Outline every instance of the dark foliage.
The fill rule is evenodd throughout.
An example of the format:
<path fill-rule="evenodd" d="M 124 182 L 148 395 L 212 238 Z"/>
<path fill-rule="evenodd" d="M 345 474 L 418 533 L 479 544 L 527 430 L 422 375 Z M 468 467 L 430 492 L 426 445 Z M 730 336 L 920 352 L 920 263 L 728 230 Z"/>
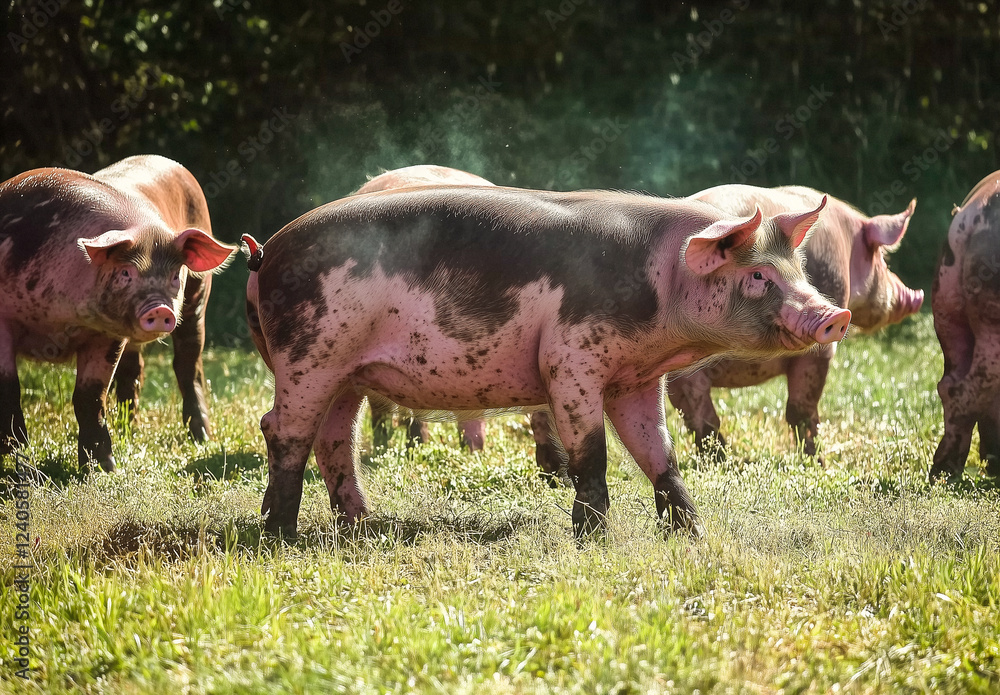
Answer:
<path fill-rule="evenodd" d="M 603 187 L 682 196 L 712 185 L 740 180 L 762 185 L 797 183 L 823 188 L 870 212 L 901 211 L 914 195 L 920 202 L 909 236 L 893 264 L 907 282 L 927 288 L 951 209 L 982 176 L 998 168 L 995 131 L 1000 95 L 992 83 L 1000 71 L 1000 12 L 993 2 L 733 0 L 729 2 L 685 2 L 552 0 L 548 3 L 389 0 L 268 3 L 252 1 L 139 0 L 121 5 L 100 0 L 13 0 L 5 14 L 0 52 L 0 176 L 57 164 L 90 172 L 127 155 L 152 151 L 177 159 L 194 171 L 208 194 L 216 235 L 231 242 L 247 231 L 265 239 L 290 220 L 321 203 L 346 195 L 380 170 L 420 163 L 450 165 L 511 185 L 560 189 Z M 215 340 L 242 340 L 242 267 L 221 275 L 209 314 Z"/>

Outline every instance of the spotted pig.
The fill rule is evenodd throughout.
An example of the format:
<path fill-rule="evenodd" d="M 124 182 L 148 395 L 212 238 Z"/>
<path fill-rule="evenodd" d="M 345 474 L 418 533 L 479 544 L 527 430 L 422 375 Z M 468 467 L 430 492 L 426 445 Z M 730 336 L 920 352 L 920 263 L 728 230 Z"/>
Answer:
<path fill-rule="evenodd" d="M 21 406 L 16 361 L 18 357 L 53 362 L 77 358 L 77 372 L 73 404 L 79 427 L 78 450 L 81 466 L 93 459 L 108 471 L 115 467 L 105 415 L 107 390 L 126 344 L 138 345 L 175 333 L 175 367 L 184 393 L 184 413 L 193 428 L 207 429 L 202 392 L 200 353 L 204 334 L 203 311 L 208 292 L 206 274 L 222 266 L 234 249 L 211 238 L 203 196 L 192 176 L 178 164 L 159 156 L 132 157 L 93 176 L 65 169 L 51 168 L 31 170 L 0 184 L 0 328 L 0 454 L 27 443 L 27 430 Z M 138 355 L 133 352 L 130 375 L 134 392 Z M 187 226 L 195 221 L 207 229 Z"/>
<path fill-rule="evenodd" d="M 979 453 L 989 475 L 1000 476 L 1000 174 L 1000 170 L 983 179 L 969 194 L 954 214 L 938 265 L 932 292 L 932 306 L 935 328 L 944 356 L 944 373 L 937 387 L 944 411 L 944 434 L 935 452 L 930 473 L 930 480 L 961 478 L 969 454 L 973 429 L 977 424 L 980 440 Z"/>
<path fill-rule="evenodd" d="M 869 217 L 842 201 L 809 188 L 792 186 L 769 189 L 734 184 L 715 187 L 696 194 L 692 198 L 709 202 L 733 214 L 747 214 L 759 206 L 768 215 L 814 206 L 825 197 L 829 202 L 805 245 L 806 272 L 813 285 L 836 305 L 851 310 L 853 326 L 866 332 L 874 332 L 920 310 L 924 292 L 907 288 L 886 264 L 885 255 L 901 242 L 916 204 L 915 200 L 900 214 Z M 688 428 L 695 433 L 699 449 L 704 451 L 713 439 L 724 445 L 725 441 L 719 432 L 720 422 L 711 398 L 711 387 L 740 387 L 757 385 L 784 373 L 788 382 L 786 421 L 793 427 L 807 454 L 815 456 L 819 414 L 818 407 L 836 345 L 830 344 L 803 354 L 788 355 L 762 362 L 723 360 L 712 364 L 697 372 L 671 378 L 668 389 L 671 402 L 682 414 Z"/>
<path fill-rule="evenodd" d="M 256 345 L 275 374 L 275 403 L 260 423 L 268 448 L 269 479 L 262 506 L 267 532 L 295 534 L 307 456 L 314 447 L 334 512 L 355 521 L 369 510 L 356 474 L 355 427 L 364 395 L 374 393 L 414 410 L 446 410 L 464 414 L 547 406 L 568 456 L 568 471 L 576 490 L 571 520 L 578 538 L 603 527 L 609 505 L 604 414 L 653 486 L 657 513 L 670 528 L 701 532 L 695 506 L 681 478 L 665 421 L 662 374 L 693 367 L 716 355 L 761 359 L 842 338 L 851 316 L 822 298 L 806 281 L 797 249 L 822 208 L 764 218 L 760 211 L 738 219 L 702 201 L 672 200 L 614 192 L 558 193 L 507 188 L 435 186 L 353 196 L 321 207 L 287 225 L 261 248 L 247 236 L 252 271 L 248 285 L 248 318 Z"/>

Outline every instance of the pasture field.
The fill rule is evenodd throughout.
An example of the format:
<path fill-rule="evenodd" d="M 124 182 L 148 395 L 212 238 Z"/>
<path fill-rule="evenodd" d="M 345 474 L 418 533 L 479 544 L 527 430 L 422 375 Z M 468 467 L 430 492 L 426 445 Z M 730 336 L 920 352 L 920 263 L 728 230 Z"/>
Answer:
<path fill-rule="evenodd" d="M 174 693 L 655 693 L 1000 692 L 1000 495 L 972 457 L 962 484 L 927 486 L 926 473 L 943 424 L 935 387 L 942 359 L 926 312 L 876 337 L 851 336 L 840 346 L 821 407 L 823 466 L 799 453 L 784 422 L 784 380 L 754 388 L 715 392 L 732 452 L 727 462 L 699 457 L 677 414 L 667 408 L 685 476 L 704 518 L 707 540 L 663 536 L 655 523 L 650 485 L 621 448 L 613 445 L 609 469 L 612 505 L 608 535 L 577 547 L 570 528 L 571 489 L 551 489 L 537 477 L 525 416 L 491 420 L 485 453 L 461 452 L 453 424 L 433 425 L 434 440 L 407 453 L 399 433 L 395 449 L 372 458 L 368 425 L 361 444 L 372 517 L 355 529 L 337 531 L 315 465 L 309 467 L 297 542 L 287 546 L 260 535 L 259 507 L 266 479 L 265 445 L 257 423 L 270 406 L 272 384 L 266 369 L 253 352 L 216 349 L 206 353 L 216 440 L 199 446 L 186 440 L 167 346 L 152 346 L 139 425 L 114 439 L 120 470 L 112 475 L 77 471 L 71 367 L 22 365 L 23 402 L 33 443 L 23 454 L 31 473 L 28 618 L 19 619 L 15 544 L 14 460 L 5 460 L 0 521 L 0 692 Z M 30 678 L 18 677 L 16 637 L 26 624 L 30 637 Z"/>

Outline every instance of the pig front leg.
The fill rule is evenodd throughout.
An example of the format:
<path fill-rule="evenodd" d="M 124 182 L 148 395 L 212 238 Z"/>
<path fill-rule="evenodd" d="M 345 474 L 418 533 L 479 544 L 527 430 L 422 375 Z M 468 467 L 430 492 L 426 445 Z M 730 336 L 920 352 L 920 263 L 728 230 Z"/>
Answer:
<path fill-rule="evenodd" d="M 356 473 L 356 448 L 363 398 L 351 392 L 345 392 L 332 405 L 321 427 L 314 445 L 317 462 L 329 493 L 331 508 L 336 518 L 351 522 L 356 521 L 369 510 Z"/>
<path fill-rule="evenodd" d="M 809 456 L 816 456 L 816 445 L 815 440 L 818 434 L 819 418 L 818 406 L 826 381 L 832 356 L 820 353 L 797 356 L 789 360 L 787 373 L 788 399 L 786 406 L 786 421 L 794 430 L 798 441 L 802 441 L 804 453 Z"/>
<path fill-rule="evenodd" d="M 574 485 L 576 492 L 572 513 L 575 536 L 580 539 L 605 528 L 607 513 L 610 503 L 606 479 L 607 463 L 607 446 L 603 415 L 601 390 L 598 385 L 584 385 L 568 379 L 566 383 L 549 386 L 550 405 L 555 428 L 568 454 L 568 474 Z"/>
<path fill-rule="evenodd" d="M 697 537 L 702 537 L 704 533 L 696 508 L 681 477 L 670 435 L 666 427 L 663 387 L 661 381 L 642 390 L 608 402 L 606 412 L 622 443 L 653 485 L 657 514 L 667 525 L 670 530 L 687 530 Z"/>
<path fill-rule="evenodd" d="M 674 408 L 680 411 L 687 428 L 695 434 L 697 449 L 702 453 L 713 451 L 723 458 L 726 441 L 720 432 L 721 422 L 713 403 L 711 394 L 712 382 L 707 370 L 701 370 L 691 374 L 671 376 L 668 386 L 668 396 Z"/>
<path fill-rule="evenodd" d="M 535 444 L 535 456 L 541 478 L 553 488 L 558 487 L 558 478 L 560 470 L 568 465 L 565 452 L 561 450 L 557 442 L 555 433 L 552 429 L 549 412 L 543 410 L 532 412 L 530 419 L 530 423 Z"/>
<path fill-rule="evenodd" d="M 126 341 L 102 338 L 94 338 L 77 351 L 77 371 L 75 387 L 72 400 L 79 429 L 78 442 L 78 456 L 80 468 L 84 468 L 91 461 L 96 461 L 104 471 L 112 472 L 116 468 L 112 450 L 111 439 L 106 420 L 106 398 L 111 381 Z"/>
<path fill-rule="evenodd" d="M 114 381 L 116 399 L 120 406 L 128 408 L 128 418 L 130 423 L 134 422 L 138 406 L 140 393 L 144 377 L 144 361 L 140 348 L 128 343 L 122 354 L 115 372 Z"/>
<path fill-rule="evenodd" d="M 195 442 L 203 442 L 211 437 L 211 427 L 206 399 L 207 387 L 202 358 L 205 341 L 205 311 L 211 287 L 211 276 L 200 277 L 192 275 L 187 278 L 181 321 L 172 334 L 174 356 L 173 368 L 182 396 L 182 418 Z"/>
<path fill-rule="evenodd" d="M 0 456 L 8 454 L 28 443 L 26 426 L 20 399 L 20 388 L 16 365 L 16 352 L 12 332 L 5 322 L 0 321 Z"/>

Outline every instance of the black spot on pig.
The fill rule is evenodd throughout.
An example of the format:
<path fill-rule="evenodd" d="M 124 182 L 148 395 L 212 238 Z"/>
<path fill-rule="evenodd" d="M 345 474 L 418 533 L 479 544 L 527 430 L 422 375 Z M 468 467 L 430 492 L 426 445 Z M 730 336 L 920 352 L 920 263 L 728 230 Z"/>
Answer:
<path fill-rule="evenodd" d="M 642 196 L 628 196 L 638 211 L 623 225 L 620 204 L 612 208 L 568 194 L 518 191 L 511 189 L 447 189 L 358 198 L 327 205 L 304 216 L 271 239 L 260 273 L 261 298 L 279 288 L 287 293 L 290 300 L 277 327 L 285 341 L 301 305 L 318 301 L 319 276 L 351 262 L 350 278 L 368 279 L 376 267 L 434 295 L 437 325 L 446 333 L 464 341 L 498 332 L 519 311 L 518 292 L 530 283 L 540 282 L 562 290 L 559 320 L 571 324 L 599 316 L 630 336 L 654 319 L 658 308 L 655 290 L 646 275 L 650 240 L 658 215 L 650 215 L 650 204 Z M 319 270 L 294 290 L 280 286 L 283 275 L 300 267 L 304 259 L 313 259 Z M 628 291 L 622 292 L 621 277 L 629 276 Z"/>
<path fill-rule="evenodd" d="M 947 237 L 943 244 L 941 254 L 941 264 L 946 267 L 951 267 L 955 262 L 955 256 Z"/>

